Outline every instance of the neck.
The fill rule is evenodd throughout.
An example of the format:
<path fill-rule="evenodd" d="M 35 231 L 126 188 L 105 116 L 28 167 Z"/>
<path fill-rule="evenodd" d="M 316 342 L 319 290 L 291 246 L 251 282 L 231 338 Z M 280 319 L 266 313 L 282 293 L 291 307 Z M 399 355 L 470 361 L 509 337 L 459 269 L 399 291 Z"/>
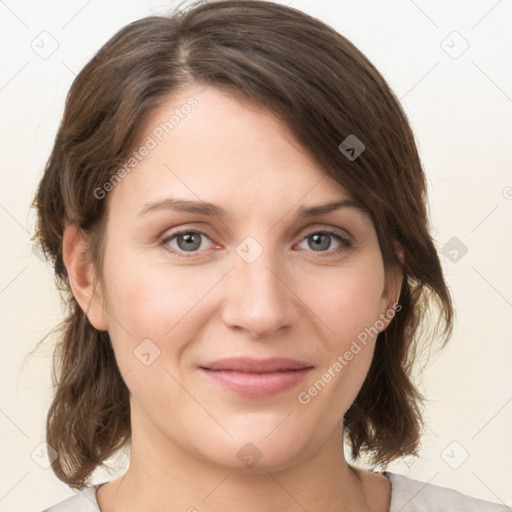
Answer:
<path fill-rule="evenodd" d="M 344 457 L 342 439 L 342 426 L 332 434 L 325 444 L 311 457 L 276 471 L 263 467 L 246 469 L 222 467 L 184 449 L 155 430 L 150 431 L 147 424 L 142 425 L 132 417 L 132 428 L 130 466 L 115 490 L 112 507 L 102 505 L 102 511 L 107 512 L 151 510 L 157 512 L 176 510 L 191 512 L 233 512 L 241 510 L 248 512 L 302 512 L 306 511 L 366 512 L 371 510 L 368 504 L 360 471 L 348 465 Z"/>

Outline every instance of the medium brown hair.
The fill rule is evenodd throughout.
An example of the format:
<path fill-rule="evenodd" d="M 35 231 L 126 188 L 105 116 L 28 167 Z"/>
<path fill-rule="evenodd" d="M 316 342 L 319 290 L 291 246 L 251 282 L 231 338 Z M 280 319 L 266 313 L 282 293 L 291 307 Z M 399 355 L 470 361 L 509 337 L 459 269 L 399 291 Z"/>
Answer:
<path fill-rule="evenodd" d="M 90 253 L 98 273 L 101 269 L 101 242 L 107 217 L 108 201 L 97 199 L 94 192 L 115 174 L 131 153 L 149 114 L 171 94 L 194 83 L 224 87 L 265 108 L 283 120 L 301 145 L 370 212 L 378 237 L 386 271 L 397 267 L 404 275 L 399 301 L 401 309 L 378 338 L 372 363 L 361 390 L 344 417 L 344 430 L 355 460 L 365 453 L 373 465 L 384 465 L 407 454 L 417 454 L 422 424 L 420 404 L 424 398 L 413 383 L 412 366 L 422 345 L 430 347 L 436 334 L 442 334 L 446 344 L 452 325 L 452 304 L 428 226 L 425 179 L 413 134 L 399 102 L 380 73 L 357 48 L 328 25 L 293 8 L 265 1 L 230 0 L 201 3 L 167 16 L 149 16 L 125 26 L 106 43 L 76 77 L 67 97 L 64 115 L 34 201 L 38 216 L 36 238 L 55 267 L 57 284 L 65 294 L 69 312 L 64 321 L 54 357 L 55 394 L 47 419 L 47 441 L 59 454 L 52 467 L 58 478 L 75 488 L 85 487 L 93 471 L 130 441 L 130 415 L 129 392 L 118 370 L 108 333 L 95 330 L 71 293 L 69 279 L 62 257 L 63 228 L 67 222 L 76 223 L 91 242 Z M 337 147 L 352 133 L 365 144 L 364 152 L 352 161 Z M 431 311 L 438 316 L 427 320 L 443 327 L 436 333 L 421 328 Z M 401 248 L 402 256 L 397 258 L 396 247 Z"/>

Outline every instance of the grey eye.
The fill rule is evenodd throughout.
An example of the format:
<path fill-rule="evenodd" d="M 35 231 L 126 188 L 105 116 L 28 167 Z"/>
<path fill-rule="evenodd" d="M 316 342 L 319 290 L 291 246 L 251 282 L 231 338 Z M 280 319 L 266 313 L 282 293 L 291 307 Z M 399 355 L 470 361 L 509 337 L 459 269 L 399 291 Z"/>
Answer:
<path fill-rule="evenodd" d="M 204 249 L 202 245 L 203 238 L 209 240 L 207 236 L 203 233 L 196 231 L 184 231 L 175 233 L 168 237 L 164 242 L 177 252 L 195 252 L 200 248 Z"/>

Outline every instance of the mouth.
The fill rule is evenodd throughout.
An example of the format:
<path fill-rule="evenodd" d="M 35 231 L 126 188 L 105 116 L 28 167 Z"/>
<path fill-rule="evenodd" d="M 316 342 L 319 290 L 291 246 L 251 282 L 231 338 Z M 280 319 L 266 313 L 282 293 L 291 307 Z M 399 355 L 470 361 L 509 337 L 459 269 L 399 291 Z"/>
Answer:
<path fill-rule="evenodd" d="M 245 358 L 231 358 L 208 363 L 199 367 L 202 372 L 222 388 L 246 397 L 259 398 L 275 395 L 290 389 L 302 381 L 313 368 L 313 365 L 296 360 L 284 358 L 275 358 L 260 360 Z"/>

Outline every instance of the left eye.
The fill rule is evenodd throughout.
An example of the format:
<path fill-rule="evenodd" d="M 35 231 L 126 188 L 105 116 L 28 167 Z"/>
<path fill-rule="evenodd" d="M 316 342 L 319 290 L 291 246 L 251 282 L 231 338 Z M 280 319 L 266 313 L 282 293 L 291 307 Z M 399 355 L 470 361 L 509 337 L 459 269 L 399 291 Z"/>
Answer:
<path fill-rule="evenodd" d="M 313 248 L 313 252 L 331 252 L 338 253 L 351 247 L 350 241 L 342 236 L 338 233 L 333 231 L 327 231 L 316 231 L 309 234 L 303 239 L 301 243 L 311 241 L 308 245 Z M 335 249 L 329 249 L 331 244 L 332 239 L 336 240 L 340 245 Z"/>
<path fill-rule="evenodd" d="M 311 232 L 302 239 L 301 243 L 308 242 L 308 246 L 315 252 L 326 252 L 339 253 L 351 247 L 351 242 L 338 233 L 333 231 L 324 230 Z M 162 244 L 171 248 L 176 255 L 181 256 L 185 253 L 192 253 L 197 252 L 201 249 L 209 248 L 203 246 L 203 238 L 212 243 L 208 236 L 200 231 L 185 230 L 173 234 L 162 241 Z M 333 239 L 339 243 L 337 248 L 332 249 L 331 244 Z"/>

